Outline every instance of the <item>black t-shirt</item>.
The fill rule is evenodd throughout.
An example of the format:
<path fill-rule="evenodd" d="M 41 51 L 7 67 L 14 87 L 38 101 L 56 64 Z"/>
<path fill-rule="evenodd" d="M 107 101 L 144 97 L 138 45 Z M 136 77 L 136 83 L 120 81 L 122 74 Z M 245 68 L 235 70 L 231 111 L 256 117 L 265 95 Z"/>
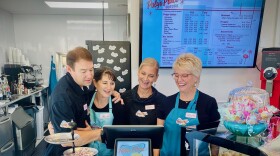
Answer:
<path fill-rule="evenodd" d="M 77 123 L 77 127 L 85 128 L 85 121 L 87 120 L 89 124 L 89 117 L 87 108 L 88 106 L 90 101 L 89 101 L 93 94 L 93 92 L 86 87 L 81 88 L 73 79 L 69 73 L 68 73 L 60 79 L 51 95 L 50 101 L 50 120 L 54 128 L 55 133 L 70 132 L 70 129 L 65 128 L 61 128 L 60 125 L 62 121 L 70 122 L 72 120 Z M 60 145 L 55 145 L 49 144 L 45 155 L 62 155 L 64 150 L 69 149 L 69 147 L 65 148 Z"/>
<path fill-rule="evenodd" d="M 114 117 L 113 121 L 113 125 L 123 125 L 127 124 L 127 115 L 125 111 L 125 106 L 120 103 L 121 102 L 116 103 L 112 102 L 112 112 Z M 103 108 L 97 108 L 93 103 L 92 108 L 95 112 L 109 112 L 109 104 L 108 104 Z M 113 100 L 113 97 L 112 98 Z"/>
<path fill-rule="evenodd" d="M 198 117 L 200 124 L 203 123 L 207 123 L 216 121 L 220 119 L 220 115 L 218 111 L 218 107 L 215 98 L 212 97 L 204 93 L 199 91 L 199 95 L 196 106 Z M 176 99 L 178 93 L 175 94 L 170 96 L 166 98 L 166 99 L 159 108 L 158 118 L 164 120 L 165 120 L 168 115 L 173 108 L 175 107 L 175 103 Z M 185 101 L 179 100 L 179 108 L 186 109 L 189 103 L 189 102 L 186 103 Z"/>
<path fill-rule="evenodd" d="M 127 117 L 128 123 L 126 124 L 135 125 L 156 125 L 158 109 L 160 104 L 165 100 L 166 96 L 157 91 L 153 86 L 152 91 L 153 92 L 151 96 L 147 98 L 140 98 L 138 94 L 137 95 L 138 85 L 132 89 L 127 91 L 123 94 L 122 95 L 128 116 Z"/>

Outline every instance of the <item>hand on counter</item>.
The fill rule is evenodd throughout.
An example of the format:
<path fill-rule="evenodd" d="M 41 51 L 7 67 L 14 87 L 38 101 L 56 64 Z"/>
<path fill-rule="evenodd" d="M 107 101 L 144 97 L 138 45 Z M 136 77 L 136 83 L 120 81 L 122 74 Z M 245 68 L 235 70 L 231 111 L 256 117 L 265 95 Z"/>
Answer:
<path fill-rule="evenodd" d="M 80 128 L 78 127 L 76 131 L 75 129 L 75 133 L 79 135 L 80 137 L 79 139 L 74 141 L 76 146 L 82 146 L 91 142 L 94 141 L 98 140 L 101 141 L 102 128 L 101 130 L 101 128 L 93 130 L 86 120 L 85 123 L 86 127 L 84 128 Z M 54 130 L 53 125 L 49 121 L 48 128 L 49 132 L 51 135 L 54 134 Z M 68 143 L 70 144 L 62 144 L 63 147 L 72 146 L 72 143 Z"/>

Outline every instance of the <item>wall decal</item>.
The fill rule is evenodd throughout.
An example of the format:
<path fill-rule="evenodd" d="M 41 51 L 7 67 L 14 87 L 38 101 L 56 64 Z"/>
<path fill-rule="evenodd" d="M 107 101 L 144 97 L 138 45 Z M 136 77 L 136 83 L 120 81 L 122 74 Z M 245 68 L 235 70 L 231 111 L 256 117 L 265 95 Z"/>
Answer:
<path fill-rule="evenodd" d="M 91 53 L 93 57 L 94 67 L 95 68 L 99 68 L 102 66 L 107 66 L 113 69 L 117 78 L 116 84 L 116 88 L 115 90 L 120 92 L 122 93 L 126 91 L 131 89 L 131 52 L 130 42 L 126 41 L 95 41 L 87 40 L 86 43 L 88 47 L 88 49 Z"/>

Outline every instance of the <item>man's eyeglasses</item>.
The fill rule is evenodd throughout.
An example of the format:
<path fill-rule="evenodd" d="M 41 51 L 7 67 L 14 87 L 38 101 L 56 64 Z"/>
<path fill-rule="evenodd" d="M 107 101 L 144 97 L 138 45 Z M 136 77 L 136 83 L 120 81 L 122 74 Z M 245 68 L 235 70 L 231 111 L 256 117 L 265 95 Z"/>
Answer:
<path fill-rule="evenodd" d="M 177 80 L 177 78 L 178 80 L 180 76 L 181 78 L 182 79 L 186 79 L 191 75 L 193 74 L 182 74 L 174 73 L 172 74 L 171 74 L 173 78 Z"/>

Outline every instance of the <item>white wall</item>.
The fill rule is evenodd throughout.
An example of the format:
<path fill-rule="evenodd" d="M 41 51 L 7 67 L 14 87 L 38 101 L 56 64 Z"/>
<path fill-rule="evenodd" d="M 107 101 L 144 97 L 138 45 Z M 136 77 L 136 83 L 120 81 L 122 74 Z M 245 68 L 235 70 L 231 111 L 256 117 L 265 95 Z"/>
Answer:
<path fill-rule="evenodd" d="M 276 30 L 275 36 L 276 34 L 275 41 L 275 46 L 280 47 L 280 9 L 277 9 L 278 14 L 277 19 L 276 28 L 279 28 L 277 29 Z M 280 2 L 278 2 L 278 8 L 280 8 Z"/>
<path fill-rule="evenodd" d="M 102 40 L 102 20 L 101 16 L 77 16 L 55 15 L 24 15 L 14 14 L 14 27 L 15 35 L 16 47 L 22 50 L 23 54 L 29 59 L 31 64 L 42 64 L 43 68 L 43 77 L 47 85 L 49 77 L 51 55 L 55 56 L 56 52 L 65 53 L 71 49 L 77 46 L 82 46 L 86 47 L 85 40 Z M 126 33 L 126 16 L 106 16 L 104 19 L 105 30 L 104 41 L 118 41 L 127 40 Z"/>
<path fill-rule="evenodd" d="M 7 55 L 6 56 L 7 51 L 10 46 L 14 47 L 15 46 L 14 31 L 13 26 L 14 28 L 13 19 L 13 15 L 5 11 L 0 9 L 0 75 L 2 72 L 1 66 L 2 68 L 5 63 L 6 63 L 6 59 Z"/>
<path fill-rule="evenodd" d="M 228 94 L 232 89 L 246 85 L 247 81 L 252 81 L 255 87 L 260 87 L 260 72 L 255 68 L 236 69 L 230 68 L 225 69 L 203 69 L 201 77 L 201 82 L 199 88 L 202 91 L 216 98 L 217 102 L 223 102 L 227 101 Z M 261 48 L 276 46 L 276 41 L 275 41 L 277 17 L 278 11 L 277 13 L 279 3 L 278 0 L 266 0 L 263 23 L 261 33 L 260 47 L 259 54 L 257 60 L 257 64 L 259 68 L 261 65 L 261 56 L 260 54 Z M 133 86 L 137 84 L 137 76 L 136 78 L 139 55 L 139 0 L 130 0 L 129 6 L 130 4 L 131 24 L 131 32 L 132 60 L 132 76 L 133 74 L 132 80 Z M 160 69 L 160 75 L 156 87 L 160 91 L 166 95 L 171 95 L 178 91 L 173 79 L 170 75 L 173 71 L 170 69 Z M 279 29 L 279 23 L 278 26 Z"/>
<path fill-rule="evenodd" d="M 47 82 L 48 81 L 50 61 L 50 56 L 55 54 L 57 52 L 65 52 L 74 47 L 80 45 L 85 45 L 85 40 L 102 40 L 101 17 L 99 16 L 75 16 L 53 15 L 22 15 L 14 14 L 14 27 L 16 47 L 22 49 L 24 55 L 29 58 L 30 62 L 43 65 L 43 76 Z M 254 68 L 247 68 L 243 69 L 203 69 L 201 79 L 200 90 L 213 96 L 220 102 L 227 101 L 227 98 L 229 91 L 237 87 L 244 86 L 249 80 L 253 81 L 255 87 L 260 87 L 260 82 L 259 78 L 260 74 L 258 70 Z M 279 45 L 279 37 L 280 33 L 279 20 L 280 16 L 278 10 L 279 3 L 278 0 L 266 0 L 266 5 L 261 33 L 260 48 L 270 47 Z M 132 86 L 137 85 L 137 74 L 139 55 L 139 0 L 129 0 L 129 5 L 131 34 L 130 38 L 131 42 L 132 58 Z M 126 16 L 110 16 L 105 18 L 108 24 L 105 23 L 105 40 L 118 41 L 127 40 L 126 33 Z M 177 88 L 173 80 L 170 75 L 173 71 L 170 69 L 160 69 L 160 76 L 156 86 L 163 94 L 170 95 L 177 92 Z M 3 43 L 10 42 L 12 36 L 6 35 L 8 37 L 8 41 L 2 35 L 4 31 L 0 28 L 0 42 L 1 48 Z M 11 32 L 10 29 L 13 22 L 5 18 L 10 24 L 4 27 Z M 261 56 L 259 52 L 257 64 L 260 67 Z M 2 23 L 3 17 L 0 17 L 0 26 Z M 9 14 L 9 19 L 13 18 Z"/>

